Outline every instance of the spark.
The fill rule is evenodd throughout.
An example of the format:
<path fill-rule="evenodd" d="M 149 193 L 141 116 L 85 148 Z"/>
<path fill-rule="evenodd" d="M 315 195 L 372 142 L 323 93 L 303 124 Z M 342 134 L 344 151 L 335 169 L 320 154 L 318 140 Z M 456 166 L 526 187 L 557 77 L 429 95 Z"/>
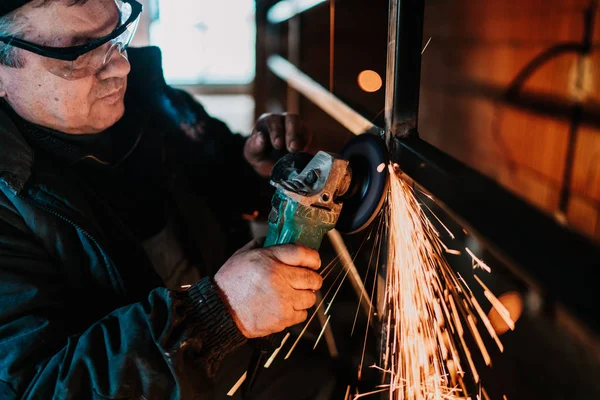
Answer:
<path fill-rule="evenodd" d="M 489 335 L 493 338 L 499 348 L 500 352 L 503 352 L 504 348 L 488 317 L 483 310 L 480 304 L 475 298 L 473 293 L 470 288 L 464 280 L 460 274 L 458 274 L 461 281 L 464 285 L 468 292 L 472 303 L 478 314 L 480 319 L 488 331 Z"/>
<path fill-rule="evenodd" d="M 440 284 L 431 284 L 431 278 L 440 280 L 434 260 L 442 260 L 435 256 L 435 242 L 428 235 L 436 237 L 434 228 L 422 218 L 422 211 L 410 187 L 390 168 L 391 179 L 388 215 L 389 242 L 385 302 L 385 309 L 396 327 L 387 342 L 387 353 L 391 358 L 390 388 L 389 389 L 390 399 L 424 400 L 432 398 L 440 399 L 452 391 L 441 354 L 436 327 L 442 322 L 435 319 L 435 304 L 440 296 L 434 291 Z M 443 303 L 447 315 L 448 311 Z"/>
<path fill-rule="evenodd" d="M 486 348 L 482 338 L 477 329 L 475 324 L 475 320 L 472 315 L 468 315 L 467 320 L 472 333 L 476 340 L 476 342 L 484 358 L 486 365 L 489 366 L 491 365 L 491 358 Z"/>
<path fill-rule="evenodd" d="M 332 315 L 328 315 L 327 319 L 323 325 L 322 329 L 314 345 L 313 350 L 316 349 L 317 346 L 320 340 L 324 333 L 331 316 Z"/>
<path fill-rule="evenodd" d="M 358 379 L 361 380 L 363 362 L 364 362 L 368 333 L 368 329 L 371 322 L 371 317 L 373 313 L 372 308 L 373 301 L 375 290 L 377 285 L 373 285 L 371 293 L 370 304 L 371 302 L 371 307 L 368 314 L 366 328 L 364 341 L 362 354 L 360 364 L 358 370 Z M 379 251 L 377 257 L 375 261 L 375 270 L 374 274 L 375 280 L 378 276 L 379 258 Z"/>
<path fill-rule="evenodd" d="M 380 393 L 388 391 L 387 387 L 382 389 L 379 389 L 374 391 L 368 392 L 361 394 L 355 395 L 353 398 L 354 400 L 365 397 L 370 396 L 374 394 Z"/>
<path fill-rule="evenodd" d="M 330 288 L 326 292 L 322 299 L 316 307 L 310 318 L 309 318 L 304 327 L 300 333 L 297 337 L 290 349 L 284 358 L 284 359 L 288 359 L 291 355 L 312 321 L 317 314 L 318 310 L 322 307 L 328 295 L 332 290 L 335 286 L 341 275 L 344 271 L 342 268 L 339 272 Z M 346 274 L 344 278 L 348 275 Z"/>
<path fill-rule="evenodd" d="M 375 250 L 378 246 L 377 245 L 380 241 L 380 232 L 383 220 L 384 219 L 380 219 L 377 232 L 375 238 L 375 244 L 371 252 L 369 261 L 367 265 L 367 270 L 365 276 L 365 282 L 366 282 L 371 268 L 373 256 Z M 360 308 L 361 307 L 363 298 L 365 298 L 365 302 L 367 302 L 367 312 L 369 313 L 372 308 L 372 304 L 366 296 L 363 296 L 363 293 L 361 291 L 361 296 L 359 297 L 359 301 L 356 312 L 351 332 L 351 336 L 353 336 L 357 321 Z"/>
<path fill-rule="evenodd" d="M 446 253 L 453 255 L 460 255 L 463 254 L 459 251 L 454 249 L 450 249 L 442 242 L 440 242 L 440 243 L 444 249 Z"/>
<path fill-rule="evenodd" d="M 491 400 L 486 391 L 485 388 L 482 387 L 482 391 L 483 399 L 486 400 Z"/>
<path fill-rule="evenodd" d="M 269 368 L 277 355 L 286 342 L 290 336 L 290 332 L 287 332 L 282 341 L 280 345 L 272 354 L 269 358 L 264 365 L 264 368 Z"/>
<path fill-rule="evenodd" d="M 337 263 L 339 259 L 339 255 L 336 255 L 336 257 L 324 267 L 323 267 L 319 273 L 323 278 L 324 281 L 338 264 Z"/>
<path fill-rule="evenodd" d="M 474 255 L 472 251 L 468 248 L 464 248 L 467 252 L 472 258 L 474 262 L 474 270 L 477 266 L 479 267 L 485 271 L 489 273 L 491 273 L 491 268 L 480 259 Z"/>
<path fill-rule="evenodd" d="M 510 329 L 513 330 L 515 329 L 515 324 L 511 317 L 509 312 L 499 299 L 495 296 L 477 275 L 474 275 L 475 278 L 484 290 L 484 294 L 486 298 L 487 298 Z"/>
<path fill-rule="evenodd" d="M 444 228 L 451 238 L 451 239 L 455 239 L 455 236 L 450 230 L 437 216 L 425 203 L 420 203 L 423 205 L 427 208 L 427 209 L 436 219 L 442 226 Z"/>
<path fill-rule="evenodd" d="M 317 314 L 324 302 L 326 297 L 338 281 L 344 269 L 340 269 L 332 285 L 318 305 L 310 318 L 285 357 L 285 360 L 289 358 L 311 322 Z M 264 368 L 269 368 L 291 335 L 288 331 L 284 337 L 279 347 L 275 349 L 269 358 L 264 364 Z M 229 391 L 226 395 L 233 396 L 246 379 L 247 370 L 239 379 Z M 326 268 L 332 266 L 330 270 L 323 279 L 325 279 L 330 272 L 334 270 L 335 266 L 338 265 L 337 258 L 333 259 Z M 323 328 L 325 331 L 326 323 Z"/>
<path fill-rule="evenodd" d="M 432 37 L 430 37 L 422 50 L 421 54 L 423 54 L 429 45 L 432 39 Z"/>
<path fill-rule="evenodd" d="M 443 253 L 460 254 L 458 250 L 451 250 L 442 241 L 439 234 L 425 213 L 425 208 L 441 223 L 428 206 L 421 208 L 412 187 L 402 179 L 398 171 L 390 164 L 390 188 L 386 210 L 387 246 L 387 266 L 382 320 L 387 322 L 387 330 L 384 334 L 383 363 L 383 368 L 379 368 L 388 379 L 386 388 L 379 388 L 374 393 L 384 390 L 389 391 L 389 400 L 443 400 L 472 399 L 476 396 L 467 392 L 467 386 L 482 389 L 479 373 L 476 368 L 475 357 L 479 357 L 488 367 L 493 363 L 478 327 L 482 321 L 485 328 L 482 332 L 488 333 L 495 341 L 502 352 L 503 347 L 473 292 L 462 278 L 450 266 Z M 509 317 L 508 312 L 483 283 L 478 280 L 484 290 L 484 294 L 503 318 Z M 481 269 L 491 272 L 489 267 L 466 247 L 466 250 Z M 467 345 L 467 335 L 476 345 L 472 350 Z M 453 239 L 453 233 L 443 224 L 441 224 Z"/>
<path fill-rule="evenodd" d="M 245 380 L 247 376 L 247 372 L 244 372 L 243 374 L 233 387 L 230 390 L 227 394 L 227 396 L 231 397 L 236 393 L 239 388 L 243 383 Z"/>
<path fill-rule="evenodd" d="M 331 307 L 348 274 L 351 273 L 352 278 L 357 282 L 361 282 L 360 288 L 361 298 L 364 290 L 365 291 L 364 287 L 356 269 L 354 262 L 354 260 L 347 251 L 344 246 L 340 246 L 343 242 L 340 235 L 336 230 L 330 231 L 331 235 L 329 235 L 333 245 L 338 249 L 338 255 L 336 258 L 337 260 L 338 257 L 342 259 L 346 272 L 343 277 L 337 289 L 333 295 L 331 300 L 324 313 L 328 314 Z M 363 243 L 359 249 L 362 248 Z M 369 305 L 372 307 L 372 304 Z"/>
<path fill-rule="evenodd" d="M 383 375 L 383 382 L 370 392 L 351 394 L 349 385 L 344 400 L 354 400 L 387 392 L 390 400 L 459 400 L 489 398 L 481 383 L 474 359 L 479 356 L 488 367 L 493 364 L 482 334 L 487 333 L 496 343 L 502 353 L 503 347 L 489 319 L 465 280 L 451 268 L 444 254 L 460 255 L 461 251 L 449 249 L 444 243 L 432 222 L 426 214 L 426 209 L 441 223 L 439 219 L 427 205 L 421 207 L 410 184 L 402 179 L 399 167 L 390 163 L 390 187 L 383 216 L 375 230 L 374 244 L 364 279 L 366 283 L 373 265 L 374 275 L 371 293 L 361 290 L 352 332 L 354 332 L 361 301 L 368 309 L 363 351 L 358 371 L 358 380 L 361 378 L 367 340 L 372 317 L 377 316 L 384 328 L 380 357 L 383 367 L 375 366 Z M 349 268 L 335 268 L 343 258 L 339 255 L 320 272 L 324 279 L 331 275 L 335 278 L 285 356 L 287 360 L 321 307 L 328 316 L 314 345 L 315 350 L 330 320 L 329 310 L 349 273 Z M 514 324 L 508 311 L 483 282 L 474 274 L 485 296 L 510 328 L 514 330 Z M 373 305 L 377 278 L 383 282 L 381 297 L 383 302 L 375 315 Z M 464 248 L 473 260 L 473 268 L 491 272 L 491 268 L 473 254 L 470 249 Z M 381 248 L 385 248 L 385 268 L 379 277 Z M 288 334 L 266 364 L 267 368 L 288 339 Z M 234 392 L 245 379 L 245 374 L 229 393 Z M 477 395 L 468 392 L 467 388 L 477 388 Z M 473 351 L 467 346 L 467 342 L 476 343 Z M 455 237 L 442 222 L 451 239 Z M 478 327 L 483 324 L 485 328 L 481 333 Z"/>

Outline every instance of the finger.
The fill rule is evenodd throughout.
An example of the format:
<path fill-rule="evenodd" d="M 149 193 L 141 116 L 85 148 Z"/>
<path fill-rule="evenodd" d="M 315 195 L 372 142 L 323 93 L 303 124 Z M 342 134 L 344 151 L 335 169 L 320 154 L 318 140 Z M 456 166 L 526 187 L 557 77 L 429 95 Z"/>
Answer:
<path fill-rule="evenodd" d="M 285 114 L 285 122 L 286 144 L 288 151 L 293 152 L 302 150 L 302 141 L 300 129 L 301 129 L 301 121 L 299 116 L 295 114 Z"/>
<path fill-rule="evenodd" d="M 267 159 L 270 151 L 270 142 L 269 137 L 267 131 L 254 130 L 256 131 L 249 137 L 244 150 L 246 154 L 246 159 L 251 160 L 258 162 Z"/>
<path fill-rule="evenodd" d="M 299 311 L 308 309 L 313 306 L 316 302 L 317 297 L 315 293 L 310 290 L 299 290 L 294 293 L 293 306 L 294 310 Z"/>
<path fill-rule="evenodd" d="M 268 133 L 268 122 L 267 122 L 269 118 L 272 114 L 268 113 L 264 113 L 257 119 L 253 133 L 258 132 Z"/>
<path fill-rule="evenodd" d="M 300 117 L 298 114 L 285 114 L 286 142 L 287 148 L 289 152 L 305 151 L 312 139 L 312 133 L 308 127 Z"/>
<path fill-rule="evenodd" d="M 285 148 L 285 116 L 278 114 L 272 114 L 265 118 L 265 122 L 269 133 L 271 145 L 277 150 L 281 150 Z"/>
<path fill-rule="evenodd" d="M 307 319 L 308 315 L 308 311 L 306 310 L 301 310 L 299 311 L 295 311 L 293 316 L 291 320 L 292 325 L 289 326 L 291 326 L 299 324 L 303 322 Z"/>
<path fill-rule="evenodd" d="M 270 143 L 270 140 L 267 133 L 257 131 L 249 138 L 244 148 L 244 155 L 246 159 L 259 174 L 264 177 L 268 177 L 274 165 L 274 161 L 269 156 L 272 150 Z"/>
<path fill-rule="evenodd" d="M 321 263 L 320 257 L 318 252 L 305 246 L 292 244 L 285 244 L 268 247 L 273 256 L 283 263 L 292 266 L 300 266 L 316 270 L 320 269 Z"/>
<path fill-rule="evenodd" d="M 287 266 L 284 272 L 289 283 L 292 288 L 299 290 L 319 290 L 322 286 L 323 280 L 321 276 L 316 272 L 307 268 L 299 267 L 293 267 Z"/>

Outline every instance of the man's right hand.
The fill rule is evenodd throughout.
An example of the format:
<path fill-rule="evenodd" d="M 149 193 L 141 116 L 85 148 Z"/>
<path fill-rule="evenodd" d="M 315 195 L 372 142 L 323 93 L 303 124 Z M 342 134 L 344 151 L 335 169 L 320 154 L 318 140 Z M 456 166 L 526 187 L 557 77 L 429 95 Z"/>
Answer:
<path fill-rule="evenodd" d="M 215 276 L 215 281 L 225 296 L 240 331 L 248 338 L 262 337 L 281 331 L 290 326 L 303 322 L 307 317 L 307 309 L 315 305 L 316 297 L 314 292 L 322 287 L 322 277 L 315 271 L 320 268 L 321 262 L 318 252 L 304 246 L 288 244 L 262 248 L 253 248 L 252 242 L 234 254 L 220 269 Z"/>

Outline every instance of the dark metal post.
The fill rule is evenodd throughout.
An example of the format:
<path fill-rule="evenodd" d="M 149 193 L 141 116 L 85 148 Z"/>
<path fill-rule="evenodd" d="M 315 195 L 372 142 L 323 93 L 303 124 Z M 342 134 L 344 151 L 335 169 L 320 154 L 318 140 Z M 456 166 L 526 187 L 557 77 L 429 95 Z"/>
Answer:
<path fill-rule="evenodd" d="M 288 20 L 288 61 L 290 62 L 300 69 L 300 57 L 301 19 L 301 15 L 296 15 Z M 286 111 L 291 113 L 300 114 L 300 97 L 298 92 L 292 87 L 288 85 L 287 92 Z"/>
<path fill-rule="evenodd" d="M 424 0 L 390 0 L 386 84 L 385 120 L 386 124 L 386 134 L 388 141 L 390 136 L 405 137 L 416 133 L 417 125 L 419 102 L 422 40 L 423 34 Z"/>

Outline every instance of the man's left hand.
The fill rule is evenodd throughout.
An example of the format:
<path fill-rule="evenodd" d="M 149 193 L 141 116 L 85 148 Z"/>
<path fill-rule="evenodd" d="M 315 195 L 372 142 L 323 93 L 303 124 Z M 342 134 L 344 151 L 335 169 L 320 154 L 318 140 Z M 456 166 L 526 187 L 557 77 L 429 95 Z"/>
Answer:
<path fill-rule="evenodd" d="M 284 114 L 263 114 L 258 120 L 252 134 L 245 144 L 244 153 L 246 159 L 262 177 L 268 177 L 274 164 L 277 160 L 277 155 L 280 156 L 286 152 L 291 152 L 306 151 L 311 143 L 312 139 L 312 133 L 303 120 L 297 114 L 282 113 Z"/>

